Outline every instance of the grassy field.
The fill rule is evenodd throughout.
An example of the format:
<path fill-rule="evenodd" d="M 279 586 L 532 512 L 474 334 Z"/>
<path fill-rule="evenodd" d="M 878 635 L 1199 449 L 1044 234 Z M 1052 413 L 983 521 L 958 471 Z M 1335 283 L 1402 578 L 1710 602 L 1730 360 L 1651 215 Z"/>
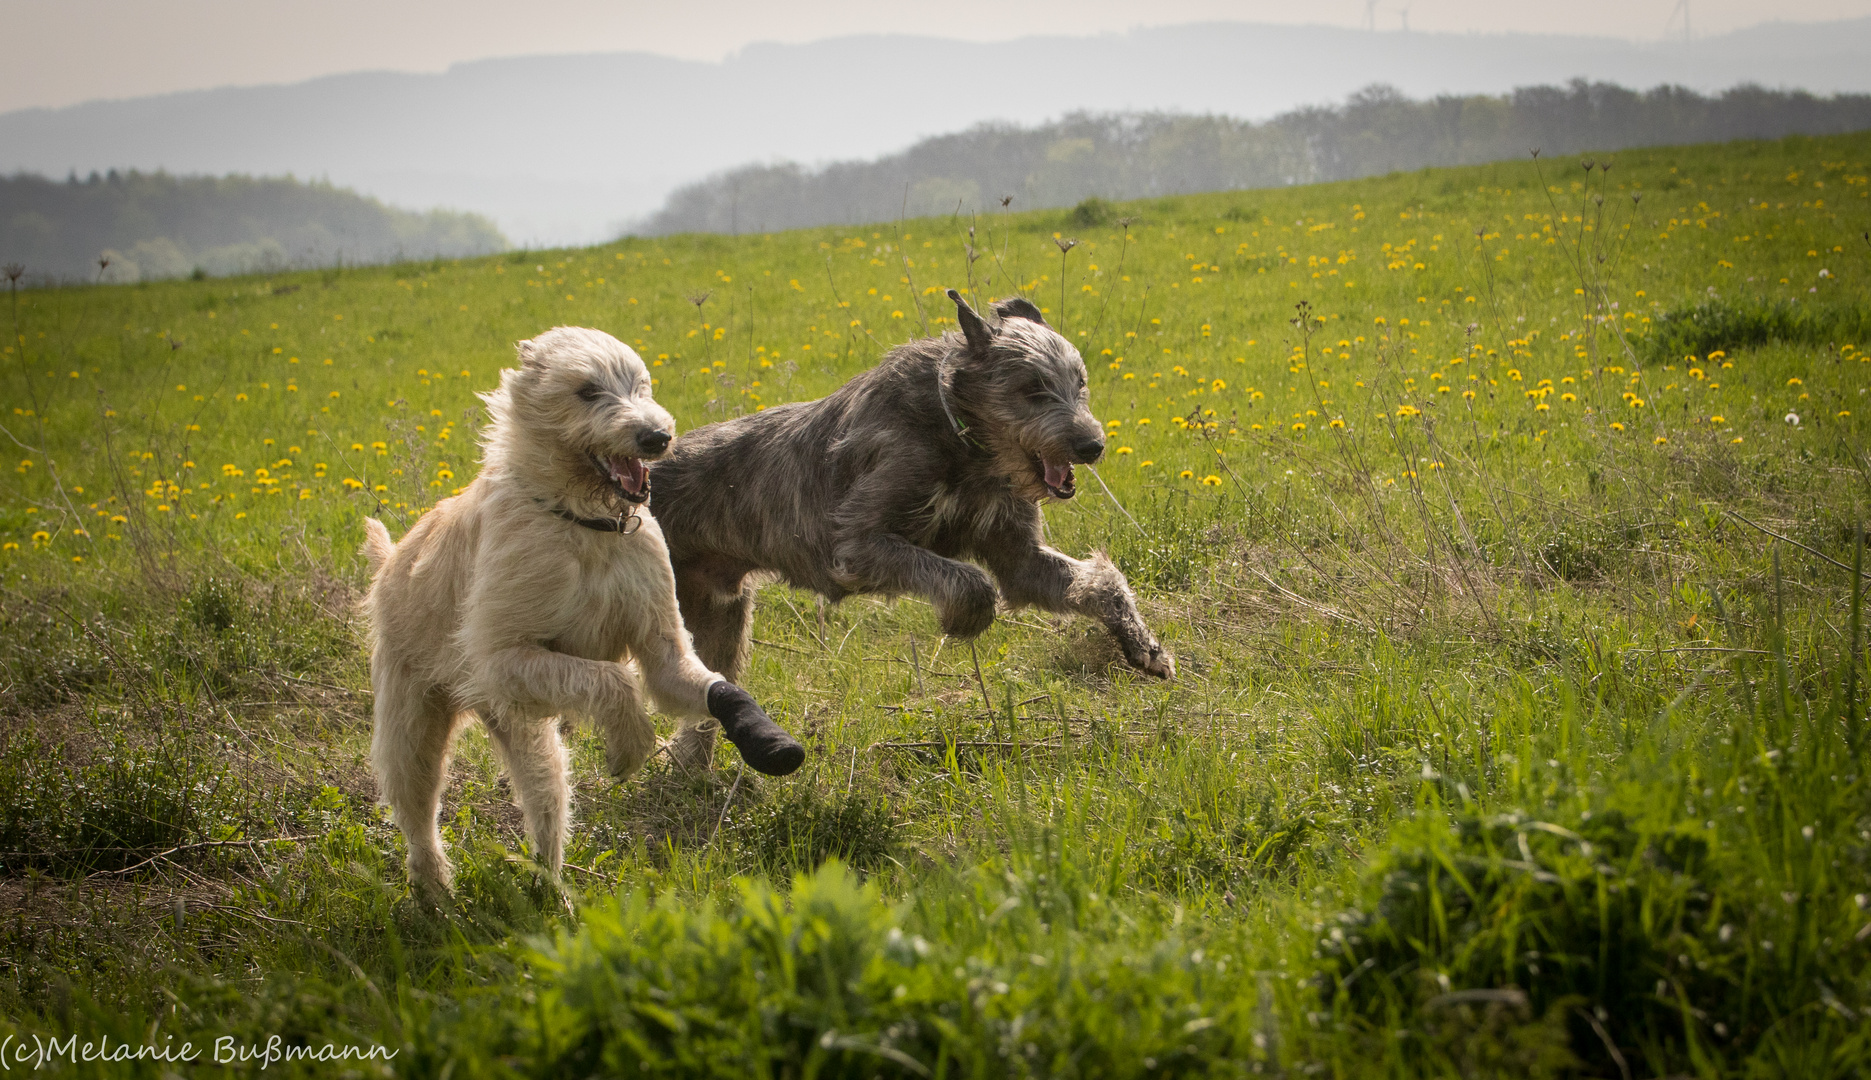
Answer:
<path fill-rule="evenodd" d="M 1870 135 L 1509 162 L 1321 186 L 755 236 L 702 236 L 287 276 L 13 293 L 0 418 L 18 460 L 0 491 L 0 964 L 0 1053 L 77 1072 L 164 1074 L 174 1064 L 73 1064 L 68 1037 L 200 1054 L 260 1053 L 223 1068 L 330 1074 L 284 1048 L 384 1047 L 349 1071 L 461 1077 L 610 1074 L 777 1076 L 1854 1076 L 1871 1063 L 1871 829 L 1859 570 L 1870 492 Z M 360 518 L 380 512 L 395 532 L 475 474 L 479 401 L 520 339 L 558 323 L 598 326 L 635 344 L 684 429 L 775 403 L 819 397 L 909 337 L 953 328 L 944 288 L 1031 296 L 1084 353 L 1112 451 L 1076 500 L 1046 510 L 1052 544 L 1112 553 L 1181 669 L 1172 685 L 1134 677 L 1090 624 L 1029 612 L 1006 614 L 974 646 L 942 639 L 928 605 L 762 592 L 748 688 L 809 745 L 808 766 L 782 781 L 747 774 L 727 747 L 710 777 L 682 777 L 659 762 L 623 786 L 604 780 L 595 735 L 575 736 L 576 820 L 563 893 L 541 882 L 522 850 L 517 813 L 478 728 L 463 738 L 444 808 L 460 895 L 446 914 L 413 901 L 368 771 Z"/>

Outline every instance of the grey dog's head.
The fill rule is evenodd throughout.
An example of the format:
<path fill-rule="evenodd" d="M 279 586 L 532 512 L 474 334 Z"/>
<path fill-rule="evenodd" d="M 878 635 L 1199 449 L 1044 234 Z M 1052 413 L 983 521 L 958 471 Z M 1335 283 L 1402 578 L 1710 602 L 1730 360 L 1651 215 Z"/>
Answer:
<path fill-rule="evenodd" d="M 1019 494 L 1037 501 L 1047 498 L 1070 499 L 1076 491 L 1073 465 L 1097 463 L 1105 449 L 1104 428 L 1090 411 L 1086 367 L 1072 344 L 1046 324 L 1040 311 L 1024 297 L 998 301 L 993 308 L 1000 321 L 991 327 L 952 289 L 947 294 L 956 305 L 962 340 L 951 354 L 953 394 L 977 423 L 972 434 L 995 454 L 998 468 Z"/>
<path fill-rule="evenodd" d="M 674 418 L 652 399 L 649 371 L 634 350 L 607 333 L 589 328 L 558 327 L 516 345 L 520 367 L 503 370 L 500 388 L 483 395 L 494 421 L 483 435 L 487 460 L 542 486 L 541 497 L 580 497 L 606 503 L 642 503 L 650 496 L 649 477 L 644 461 L 664 457 L 674 434 Z"/>

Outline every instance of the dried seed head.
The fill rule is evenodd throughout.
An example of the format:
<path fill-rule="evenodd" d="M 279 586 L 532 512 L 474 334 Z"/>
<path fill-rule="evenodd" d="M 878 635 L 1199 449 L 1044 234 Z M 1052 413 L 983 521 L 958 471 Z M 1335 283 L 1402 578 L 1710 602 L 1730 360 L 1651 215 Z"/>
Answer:
<path fill-rule="evenodd" d="M 1079 241 L 1073 238 L 1055 238 L 1054 243 L 1061 250 L 1062 256 L 1070 250 L 1078 245 Z"/>
<path fill-rule="evenodd" d="M 16 263 L 7 263 L 0 271 L 3 272 L 9 283 L 16 283 L 18 279 L 22 276 L 25 268 L 22 264 Z"/>
<path fill-rule="evenodd" d="M 1595 167 L 1595 163 L 1593 159 L 1587 158 L 1582 160 L 1581 164 L 1583 169 L 1588 172 L 1592 170 Z"/>
<path fill-rule="evenodd" d="M 689 294 L 686 298 L 690 303 L 699 309 L 712 295 L 711 291 L 703 291 L 698 293 Z"/>
<path fill-rule="evenodd" d="M 1014 197 L 1013 195 L 1006 195 L 1001 198 L 1000 201 L 1001 206 L 1005 209 L 1009 207 Z"/>

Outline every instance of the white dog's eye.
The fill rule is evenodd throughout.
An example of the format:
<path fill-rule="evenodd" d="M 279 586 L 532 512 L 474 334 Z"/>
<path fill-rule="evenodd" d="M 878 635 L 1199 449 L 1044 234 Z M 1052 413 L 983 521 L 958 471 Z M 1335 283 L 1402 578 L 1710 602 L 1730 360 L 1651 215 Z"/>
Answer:
<path fill-rule="evenodd" d="M 576 393 L 581 400 L 588 403 L 597 401 L 604 393 L 597 385 L 588 383 L 579 389 Z"/>

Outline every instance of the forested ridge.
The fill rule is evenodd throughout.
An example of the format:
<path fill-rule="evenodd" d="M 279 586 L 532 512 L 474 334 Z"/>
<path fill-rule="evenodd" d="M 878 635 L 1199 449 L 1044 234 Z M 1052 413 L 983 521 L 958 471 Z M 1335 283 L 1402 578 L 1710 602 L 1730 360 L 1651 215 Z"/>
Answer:
<path fill-rule="evenodd" d="M 1445 96 L 1415 101 L 1386 86 L 1368 87 L 1341 105 L 1298 109 L 1259 124 L 1229 117 L 1167 114 L 1075 114 L 1035 128 L 993 123 L 926 140 L 887 157 L 808 168 L 792 163 L 749 165 L 682 188 L 634 230 L 644 236 L 691 231 L 758 232 L 997 208 L 1008 195 L 1019 208 L 1063 207 L 1090 197 L 1129 199 L 1220 190 L 1270 188 L 1523 157 L 1534 147 L 1552 154 L 1757 138 L 1845 133 L 1871 127 L 1871 95 L 1815 95 L 1744 85 L 1710 97 L 1675 85 L 1638 92 L 1615 85 L 1577 80 L 1564 87 L 1533 85 L 1502 95 Z"/>
<path fill-rule="evenodd" d="M 290 177 L 176 176 L 165 172 L 114 171 L 58 181 L 26 172 L 0 178 L 0 261 L 25 267 L 27 279 L 38 282 L 83 280 L 126 281 L 203 274 L 214 275 L 350 263 L 376 263 L 401 258 L 480 255 L 502 250 L 507 242 L 491 222 L 481 215 L 441 210 L 420 213 L 399 209 L 322 181 L 303 182 Z"/>

